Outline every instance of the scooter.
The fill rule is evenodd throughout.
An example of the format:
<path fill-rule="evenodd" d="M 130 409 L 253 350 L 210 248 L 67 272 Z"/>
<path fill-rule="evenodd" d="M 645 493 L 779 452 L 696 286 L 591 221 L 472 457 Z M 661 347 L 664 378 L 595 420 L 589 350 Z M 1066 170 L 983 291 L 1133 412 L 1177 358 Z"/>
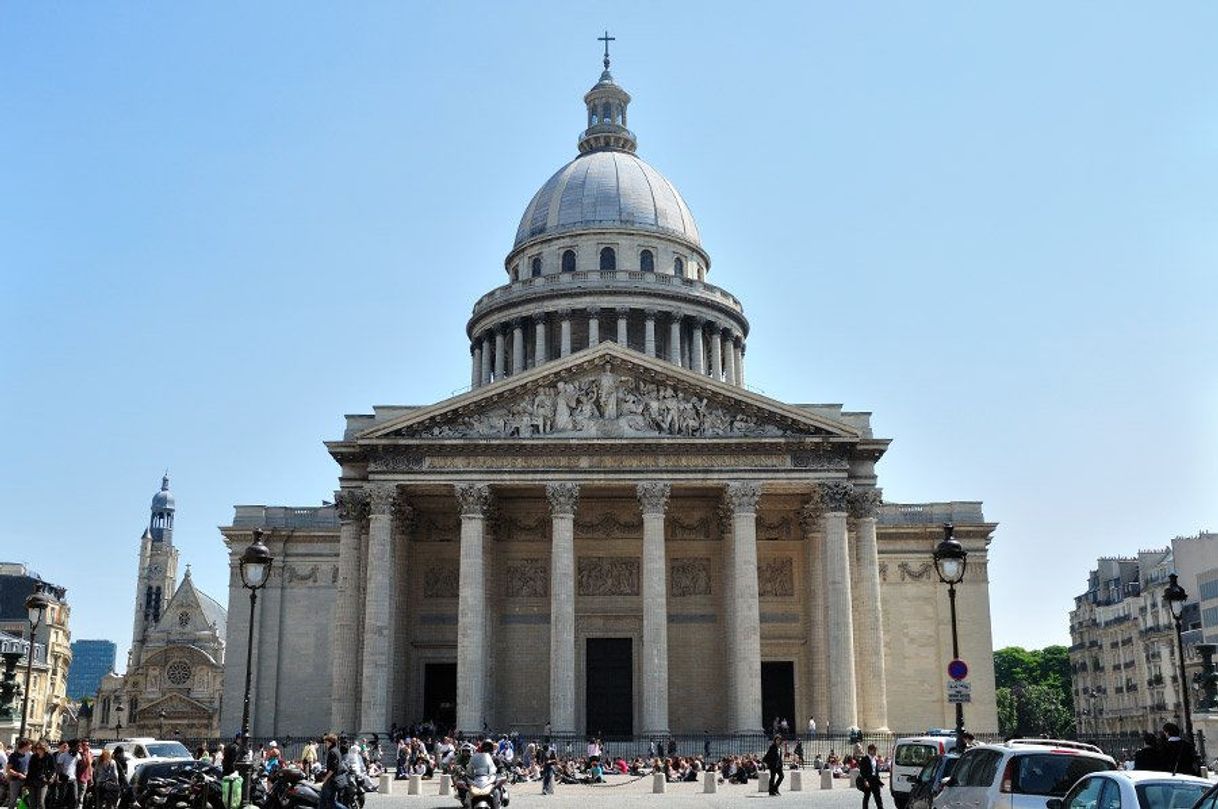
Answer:
<path fill-rule="evenodd" d="M 457 775 L 454 779 L 456 798 L 465 809 L 501 809 L 511 803 L 507 791 L 507 775 L 499 772 L 490 754 L 486 753 L 476 753 L 471 758 L 465 772 Z"/>

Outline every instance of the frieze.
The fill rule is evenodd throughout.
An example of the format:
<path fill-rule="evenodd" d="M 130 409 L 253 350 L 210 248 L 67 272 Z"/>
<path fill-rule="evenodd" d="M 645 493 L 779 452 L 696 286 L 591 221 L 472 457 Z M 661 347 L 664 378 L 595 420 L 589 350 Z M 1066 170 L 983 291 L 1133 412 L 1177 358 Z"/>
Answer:
<path fill-rule="evenodd" d="M 404 429 L 399 435 L 444 438 L 477 438 L 551 436 L 617 437 L 622 436 L 751 437 L 787 435 L 787 430 L 762 420 L 742 406 L 730 409 L 662 382 L 654 382 L 618 375 L 607 364 L 602 370 L 528 390 L 522 396 L 445 423 L 426 423 Z M 812 427 L 804 432 L 817 432 Z"/>
<path fill-rule="evenodd" d="M 707 595 L 711 595 L 711 560 L 707 558 L 681 558 L 673 560 L 670 572 L 670 591 L 673 598 L 680 598 Z"/>
<path fill-rule="evenodd" d="M 928 579 L 935 568 L 932 562 L 924 562 L 916 567 L 912 564 L 908 562 L 900 562 L 898 565 L 901 581 L 922 581 Z"/>
<path fill-rule="evenodd" d="M 577 569 L 577 593 L 581 596 L 639 596 L 640 580 L 640 563 L 637 558 L 621 557 L 585 557 L 579 557 Z"/>
<path fill-rule="evenodd" d="M 428 565 L 424 572 L 424 582 L 423 593 L 425 598 L 457 598 L 459 594 L 459 569 L 457 563 L 441 562 L 436 562 Z"/>
<path fill-rule="evenodd" d="M 879 562 L 878 567 L 879 573 L 881 581 L 886 582 L 888 581 L 888 562 Z"/>
<path fill-rule="evenodd" d="M 774 520 L 766 520 L 759 515 L 756 523 L 757 539 L 775 541 L 798 539 L 795 527 L 795 522 L 790 516 L 784 516 Z"/>
<path fill-rule="evenodd" d="M 816 448 L 800 450 L 791 453 L 791 463 L 794 468 L 824 471 L 841 471 L 848 470 L 850 462 L 845 450 L 830 446 L 822 445 Z"/>
<path fill-rule="evenodd" d="M 569 469 L 583 470 L 588 468 L 647 469 L 680 468 L 789 468 L 789 455 L 777 453 L 730 454 L 676 453 L 615 453 L 611 454 L 546 455 L 437 455 L 429 458 L 427 467 L 437 470 L 456 470 L 479 469 L 496 470 Z"/>
<path fill-rule="evenodd" d="M 608 538 L 634 538 L 641 537 L 642 527 L 642 519 L 621 518 L 618 514 L 607 511 L 593 519 L 585 520 L 576 520 L 574 526 L 578 535 Z"/>
<path fill-rule="evenodd" d="M 794 597 L 794 585 L 793 564 L 790 558 L 770 559 L 758 564 L 758 591 L 760 597 Z"/>
<path fill-rule="evenodd" d="M 289 585 L 304 582 L 315 584 L 319 583 L 319 576 L 320 570 L 319 565 L 315 564 L 307 568 L 299 566 L 288 564 L 283 566 L 285 583 Z"/>
<path fill-rule="evenodd" d="M 507 598 L 545 598 L 549 596 L 549 575 L 547 563 L 542 559 L 521 559 L 508 562 L 506 569 L 505 588 Z"/>
<path fill-rule="evenodd" d="M 721 534 L 721 527 L 717 517 L 707 516 L 691 521 L 684 520 L 674 515 L 667 520 L 667 531 L 668 539 L 676 541 L 691 540 L 689 541 L 718 540 Z"/>
<path fill-rule="evenodd" d="M 422 542 L 438 542 L 455 541 L 459 536 L 460 522 L 458 517 L 423 513 L 417 517 L 413 539 Z"/>
<path fill-rule="evenodd" d="M 419 470 L 426 467 L 426 459 L 423 454 L 413 451 L 406 451 L 394 448 L 383 448 L 370 460 L 368 468 L 370 472 L 405 472 Z"/>
<path fill-rule="evenodd" d="M 496 537 L 501 541 L 509 542 L 518 541 L 542 541 L 548 539 L 551 523 L 551 518 L 543 514 L 526 516 L 510 515 L 502 515 L 496 523 Z"/>

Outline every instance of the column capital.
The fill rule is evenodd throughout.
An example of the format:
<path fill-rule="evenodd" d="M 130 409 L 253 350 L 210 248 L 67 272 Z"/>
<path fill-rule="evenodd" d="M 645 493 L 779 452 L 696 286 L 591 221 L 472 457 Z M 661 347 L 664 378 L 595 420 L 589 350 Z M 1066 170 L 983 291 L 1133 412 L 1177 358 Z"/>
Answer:
<path fill-rule="evenodd" d="M 733 482 L 727 484 L 725 490 L 726 501 L 734 514 L 755 513 L 761 490 L 760 484 L 755 482 Z"/>
<path fill-rule="evenodd" d="M 469 483 L 467 484 L 454 484 L 455 495 L 460 506 L 460 512 L 462 516 L 469 516 L 486 517 L 491 501 L 491 492 L 489 484 L 483 483 Z"/>
<path fill-rule="evenodd" d="M 668 312 L 670 318 L 674 321 L 678 321 L 682 320 L 685 314 L 682 310 L 678 309 L 673 309 Z"/>
<path fill-rule="evenodd" d="M 513 329 L 522 329 L 524 325 L 525 321 L 525 317 L 516 317 L 511 319 L 511 324 Z"/>
<path fill-rule="evenodd" d="M 644 314 L 647 319 L 654 320 L 658 314 L 658 310 L 654 308 L 644 308 Z"/>
<path fill-rule="evenodd" d="M 493 325 L 493 330 L 497 336 L 504 335 L 508 332 L 509 328 L 509 324 L 506 322 L 501 322 Z"/>
<path fill-rule="evenodd" d="M 878 507 L 882 501 L 882 490 L 875 488 L 860 488 L 853 489 L 848 502 L 851 516 L 857 519 L 876 518 Z"/>
<path fill-rule="evenodd" d="M 618 306 L 620 307 L 615 307 L 615 311 L 618 317 L 628 317 L 631 310 L 631 308 L 627 306 Z"/>
<path fill-rule="evenodd" d="M 694 329 L 702 329 L 709 322 L 707 318 L 699 314 L 694 313 L 689 316 L 690 321 Z"/>
<path fill-rule="evenodd" d="M 580 488 L 578 483 L 570 482 L 557 482 L 546 484 L 546 496 L 549 501 L 552 515 L 574 515 L 577 506 Z"/>
<path fill-rule="evenodd" d="M 599 316 L 601 307 L 596 305 L 591 305 L 586 308 L 586 310 L 590 316 L 595 317 Z"/>
<path fill-rule="evenodd" d="M 641 505 L 643 514 L 664 515 L 671 492 L 671 484 L 658 481 L 645 481 L 638 484 L 636 488 L 638 498 Z"/>
<path fill-rule="evenodd" d="M 357 522 L 366 518 L 369 512 L 369 498 L 367 492 L 361 489 L 345 489 L 335 492 L 335 505 L 338 516 L 341 522 Z"/>
<path fill-rule="evenodd" d="M 564 320 L 569 320 L 572 314 L 572 308 L 563 308 L 558 311 L 559 316 Z"/>
<path fill-rule="evenodd" d="M 391 516 L 394 507 L 397 494 L 397 488 L 396 484 L 377 483 L 367 486 L 368 497 L 371 514 L 379 516 Z"/>
<path fill-rule="evenodd" d="M 531 319 L 536 323 L 543 323 L 547 321 L 549 312 L 536 312 L 531 315 Z"/>
<path fill-rule="evenodd" d="M 821 520 L 824 514 L 824 505 L 819 496 L 819 491 L 814 489 L 812 494 L 801 506 L 799 513 L 800 526 L 806 536 L 816 532 L 821 524 Z"/>
<path fill-rule="evenodd" d="M 817 488 L 820 501 L 823 505 L 825 513 L 844 513 L 848 511 L 850 495 L 853 489 L 853 485 L 845 481 L 829 481 L 818 484 Z"/>

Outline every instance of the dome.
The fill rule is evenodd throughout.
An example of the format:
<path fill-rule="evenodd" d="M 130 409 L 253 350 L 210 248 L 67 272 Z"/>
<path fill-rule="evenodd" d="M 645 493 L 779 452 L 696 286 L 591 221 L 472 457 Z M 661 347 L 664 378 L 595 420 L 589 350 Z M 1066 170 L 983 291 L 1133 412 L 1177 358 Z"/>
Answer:
<path fill-rule="evenodd" d="M 527 207 L 518 227 L 514 248 L 536 238 L 592 228 L 643 230 L 672 236 L 701 247 L 698 231 L 690 210 L 673 184 L 647 163 L 632 153 L 614 150 L 599 150 L 580 155 L 558 171 L 541 187 Z"/>
<path fill-rule="evenodd" d="M 175 499 L 173 495 L 169 490 L 169 480 L 167 474 L 163 477 L 162 488 L 153 497 L 150 510 L 154 511 L 175 510 Z"/>

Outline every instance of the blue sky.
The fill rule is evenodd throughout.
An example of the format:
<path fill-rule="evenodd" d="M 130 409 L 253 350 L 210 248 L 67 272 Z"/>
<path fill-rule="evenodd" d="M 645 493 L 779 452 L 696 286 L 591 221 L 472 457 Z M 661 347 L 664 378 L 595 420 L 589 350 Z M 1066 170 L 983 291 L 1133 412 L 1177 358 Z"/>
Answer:
<path fill-rule="evenodd" d="M 600 72 L 600 31 L 614 33 L 614 75 L 635 97 L 629 116 L 643 155 L 684 192 L 714 262 L 708 279 L 739 296 L 751 321 L 748 381 L 773 397 L 873 411 L 876 433 L 896 439 L 879 469 L 888 500 L 981 499 L 998 528 L 991 567 L 995 642 L 1035 646 L 1067 639 L 1066 611 L 1097 554 L 1130 553 L 1218 523 L 1218 329 L 1215 325 L 1218 113 L 1218 7 L 1208 3 L 675 4 L 270 3 L 7 4 L 0 14 L 0 418 L 6 429 L 0 495 L 7 557 L 21 558 L 70 590 L 74 635 L 128 643 L 138 540 L 163 468 L 170 468 L 178 503 L 177 541 L 203 589 L 225 600 L 226 572 L 219 532 L 235 503 L 317 504 L 335 488 L 337 470 L 320 443 L 341 433 L 342 415 L 378 404 L 435 402 L 469 381 L 464 323 L 475 298 L 503 281 L 502 263 L 527 200 L 574 151 L 584 117 L 580 98 Z"/>

